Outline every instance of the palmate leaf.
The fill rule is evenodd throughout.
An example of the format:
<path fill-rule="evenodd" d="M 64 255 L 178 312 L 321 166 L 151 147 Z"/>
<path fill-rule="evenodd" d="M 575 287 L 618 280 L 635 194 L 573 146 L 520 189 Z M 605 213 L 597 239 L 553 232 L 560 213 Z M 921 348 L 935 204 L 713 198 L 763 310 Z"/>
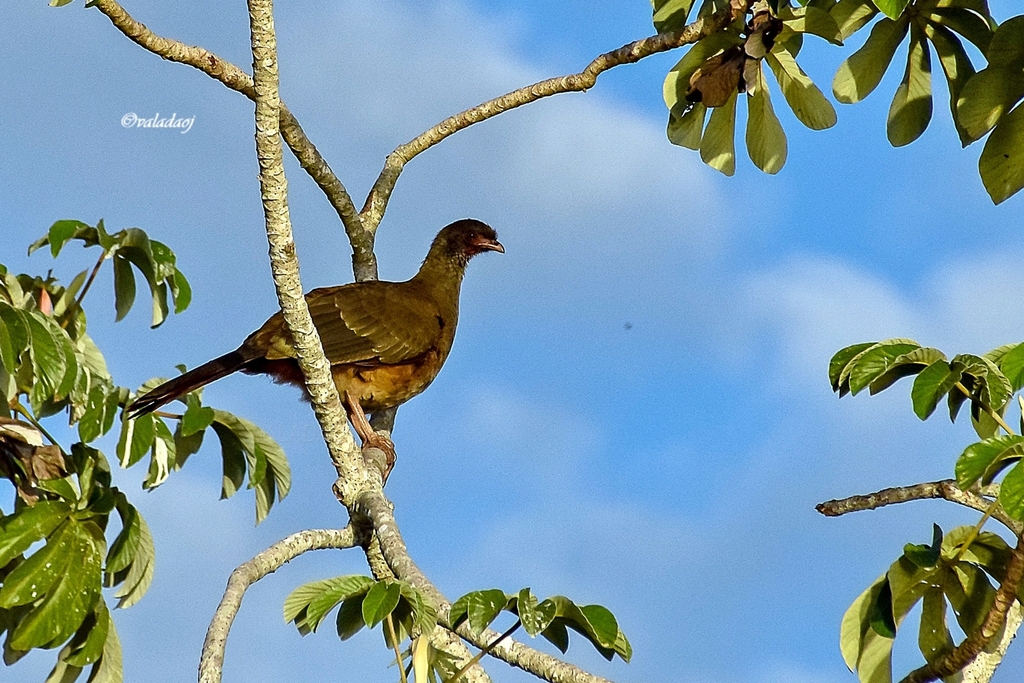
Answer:
<path fill-rule="evenodd" d="M 86 247 L 98 246 L 103 250 L 105 258 L 113 259 L 116 321 L 123 319 L 134 304 L 136 290 L 134 268 L 142 274 L 150 288 L 153 306 L 152 327 L 161 325 L 169 313 L 168 294 L 172 298 L 176 314 L 185 311 L 191 300 L 191 290 L 186 278 L 176 267 L 174 254 L 166 245 L 150 238 L 142 229 L 126 228 L 112 235 L 107 233 L 101 219 L 94 228 L 80 221 L 57 221 L 49 230 L 47 235 L 33 243 L 29 248 L 29 254 L 46 245 L 50 246 L 52 254 L 55 258 L 68 242 L 75 239 L 81 240 Z"/>
<path fill-rule="evenodd" d="M 958 527 L 944 537 L 936 525 L 933 529 L 933 539 L 930 545 L 907 544 L 902 556 L 877 580 L 855 600 L 844 616 L 840 634 L 840 645 L 844 660 L 862 681 L 891 683 L 892 648 L 897 630 L 915 605 L 923 601 L 923 611 L 918 632 L 918 645 L 928 662 L 955 646 L 946 621 L 947 604 L 952 605 L 959 627 L 967 634 L 974 633 L 986 618 L 996 592 L 988 576 L 1003 577 L 1011 550 L 1001 538 L 989 532 L 976 533 L 972 527 Z M 973 538 L 966 552 L 963 544 Z M 976 542 L 978 552 L 971 552 Z"/>

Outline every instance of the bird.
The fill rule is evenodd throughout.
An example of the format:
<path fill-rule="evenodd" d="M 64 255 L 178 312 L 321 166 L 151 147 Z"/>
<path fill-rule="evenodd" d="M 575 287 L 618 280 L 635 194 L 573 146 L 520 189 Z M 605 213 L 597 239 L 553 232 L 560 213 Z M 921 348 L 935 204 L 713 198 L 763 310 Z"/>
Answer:
<path fill-rule="evenodd" d="M 505 253 L 494 229 L 475 219 L 461 219 L 446 226 L 436 235 L 418 272 L 406 282 L 366 281 L 315 289 L 305 296 L 312 320 L 318 331 L 337 388 L 345 406 L 348 416 L 365 445 L 375 445 L 386 452 L 388 474 L 395 461 L 393 445 L 370 427 L 365 414 L 396 407 L 424 391 L 436 377 L 451 351 L 457 326 L 460 289 L 467 265 L 472 256 L 488 251 Z M 129 420 L 151 412 L 195 390 L 235 372 L 271 375 L 277 382 L 295 385 L 306 390 L 292 340 L 280 310 L 244 340 L 237 349 L 205 363 L 143 394 L 127 406 L 124 413 Z"/>

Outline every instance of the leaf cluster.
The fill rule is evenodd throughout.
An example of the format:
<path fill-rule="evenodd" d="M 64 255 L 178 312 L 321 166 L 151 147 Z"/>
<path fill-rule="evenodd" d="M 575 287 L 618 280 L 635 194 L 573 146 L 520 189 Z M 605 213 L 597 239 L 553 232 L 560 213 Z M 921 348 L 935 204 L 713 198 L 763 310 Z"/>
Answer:
<path fill-rule="evenodd" d="M 992 16 L 986 0 L 809 0 L 798 5 L 788 0 L 753 2 L 747 23 L 739 21 L 693 45 L 665 79 L 664 94 L 669 111 L 668 137 L 672 143 L 700 151 L 702 161 L 727 175 L 734 174 L 736 100 L 745 92 L 748 105 L 746 144 L 751 161 L 764 172 L 777 173 L 784 165 L 787 153 L 786 136 L 772 106 L 761 62 L 767 63 L 796 118 L 814 131 L 830 127 L 837 121 L 834 108 L 795 62 L 805 33 L 817 35 L 840 47 L 852 35 L 870 26 L 867 40 L 841 64 L 832 82 L 833 96 L 844 105 L 859 102 L 873 92 L 894 60 L 898 48 L 907 41 L 906 66 L 887 116 L 887 136 L 893 147 L 913 143 L 927 128 L 933 115 L 932 58 L 936 55 L 950 94 L 949 112 L 963 147 L 990 134 L 979 159 L 979 173 L 993 201 L 998 204 L 1024 188 L 1024 74 L 1024 16 L 1011 17 L 1000 24 Z M 662 33 L 684 26 L 697 0 L 654 0 L 654 27 Z M 723 0 L 704 0 L 698 14 L 704 16 L 726 4 Z M 964 42 L 970 43 L 987 63 L 978 71 Z"/>
<path fill-rule="evenodd" d="M 142 598 L 154 577 L 155 546 L 146 521 L 114 483 L 106 456 L 94 444 L 114 429 L 116 417 L 134 394 L 113 381 L 102 354 L 86 332 L 84 298 L 103 263 L 113 262 L 117 320 L 124 318 L 134 301 L 136 269 L 152 289 L 154 327 L 165 320 L 171 303 L 179 314 L 188 305 L 192 293 L 169 248 L 134 227 L 108 235 L 101 220 L 94 228 L 79 221 L 58 221 L 29 251 L 48 245 L 55 257 L 71 239 L 101 250 L 93 272 L 82 271 L 66 287 L 54 278 L 13 274 L 0 264 L 0 466 L 0 476 L 12 482 L 17 495 L 13 507 L 0 512 L 0 635 L 5 633 L 4 662 L 11 665 L 33 648 L 61 648 L 49 680 L 71 683 L 89 666 L 89 681 L 121 683 L 121 647 L 101 588 L 113 588 L 118 608 L 128 608 Z M 149 453 L 149 468 L 143 487 L 154 489 L 200 448 L 206 429 L 213 429 L 220 441 L 224 467 L 222 497 L 233 495 L 246 481 L 255 492 L 257 522 L 264 518 L 275 500 L 287 495 L 291 473 L 281 447 L 256 425 L 237 416 L 202 405 L 197 392 L 185 397 L 186 413 L 121 420 L 116 452 L 122 467 L 133 466 Z M 42 422 L 64 411 L 69 426 L 77 427 L 78 441 L 64 449 L 46 430 Z M 115 513 L 119 524 L 109 524 Z"/>
<path fill-rule="evenodd" d="M 997 534 L 982 532 L 976 536 L 974 527 L 959 527 L 944 536 L 941 529 L 935 524 L 932 542 L 927 545 L 907 544 L 903 553 L 890 568 L 855 600 L 843 617 L 840 640 L 842 654 L 848 667 L 856 672 L 861 683 L 889 683 L 892 679 L 892 650 L 895 636 L 907 614 L 920 602 L 922 606 L 917 645 L 926 661 L 932 663 L 956 647 L 946 618 L 951 605 L 958 626 L 964 633 L 971 634 L 981 627 L 992 605 L 996 590 L 991 581 L 1002 582 L 1011 552 L 1009 546 Z M 960 682 L 962 675 L 958 673 L 943 680 Z"/>
<path fill-rule="evenodd" d="M 524 630 L 532 637 L 541 636 L 553 644 L 564 654 L 569 647 L 569 628 L 583 636 L 609 661 L 616 655 L 628 663 L 632 653 L 631 645 L 620 629 L 614 616 L 608 609 L 600 605 L 578 605 L 565 596 L 555 596 L 539 601 L 529 588 L 524 588 L 515 594 L 506 594 L 498 588 L 472 592 L 458 599 L 452 606 L 449 617 L 453 630 L 465 622 L 475 634 L 480 634 L 503 612 L 509 612 L 517 616 Z"/>

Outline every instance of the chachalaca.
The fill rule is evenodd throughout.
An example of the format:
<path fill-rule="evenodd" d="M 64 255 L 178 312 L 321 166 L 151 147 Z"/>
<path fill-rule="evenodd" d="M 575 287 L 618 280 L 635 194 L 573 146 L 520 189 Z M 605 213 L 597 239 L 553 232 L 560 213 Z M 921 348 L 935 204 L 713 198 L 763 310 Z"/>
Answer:
<path fill-rule="evenodd" d="M 437 234 L 417 275 L 405 282 L 368 281 L 311 290 L 305 297 L 332 371 L 333 378 L 351 420 L 364 443 L 381 447 L 388 457 L 388 470 L 394 463 L 393 447 L 369 427 L 365 414 L 394 407 L 423 392 L 435 378 L 450 352 L 456 331 L 460 287 L 469 259 L 484 251 L 505 252 L 492 228 L 478 220 L 464 219 L 446 226 Z M 171 401 L 234 372 L 271 375 L 278 382 L 305 387 L 292 342 L 281 313 L 277 312 L 234 351 L 223 355 L 154 388 L 126 408 L 129 419 L 153 411 Z"/>

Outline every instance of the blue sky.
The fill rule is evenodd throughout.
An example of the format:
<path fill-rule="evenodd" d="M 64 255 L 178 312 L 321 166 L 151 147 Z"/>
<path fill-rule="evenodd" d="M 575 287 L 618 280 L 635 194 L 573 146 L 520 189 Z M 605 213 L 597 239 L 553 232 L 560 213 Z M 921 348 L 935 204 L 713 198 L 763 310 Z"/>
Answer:
<path fill-rule="evenodd" d="M 412 161 L 400 181 L 377 239 L 382 278 L 403 280 L 414 272 L 436 230 L 450 220 L 474 216 L 495 226 L 508 253 L 474 259 L 464 284 L 458 342 L 431 390 L 401 409 L 395 437 L 400 460 L 387 488 L 413 556 L 448 596 L 493 586 L 562 595 L 611 607 L 636 649 L 632 664 L 607 663 L 578 642 L 570 658 L 614 680 L 786 683 L 854 681 L 838 654 L 838 623 L 848 604 L 911 542 L 927 542 L 933 520 L 950 529 L 975 516 L 933 501 L 828 521 L 812 510 L 820 500 L 951 475 L 954 459 L 973 436 L 967 426 L 913 418 L 907 388 L 839 401 L 827 386 L 826 363 L 834 350 L 859 341 L 906 335 L 953 353 L 979 352 L 1023 338 L 1020 229 L 1024 197 L 993 208 L 976 173 L 978 146 L 960 151 L 937 84 L 935 121 L 918 143 L 896 150 L 885 141 L 884 119 L 903 68 L 897 64 L 866 103 L 841 108 L 835 129 L 811 134 L 778 107 L 790 139 L 789 163 L 776 178 L 761 175 L 740 152 L 736 177 L 726 179 L 665 139 L 661 80 L 679 55 L 669 54 L 606 73 L 589 93 L 558 96 L 471 128 Z M 23 248 L 58 218 L 104 219 L 110 230 L 137 225 L 173 248 L 196 293 L 192 308 L 151 332 L 145 309 L 114 326 L 109 270 L 90 296 L 90 328 L 120 383 L 131 386 L 230 350 L 274 310 L 252 140 L 251 103 L 192 69 L 163 61 L 130 43 L 95 10 L 0 1 L 0 246 L 0 261 L 17 271 L 74 275 L 94 258 L 75 248 L 55 264 L 42 251 L 28 259 Z M 650 5 L 640 0 L 598 10 L 584 2 L 351 2 L 282 4 L 277 11 L 284 99 L 359 203 L 390 150 L 452 113 L 540 78 L 578 71 L 595 55 L 650 33 Z M 153 494 L 139 491 L 140 471 L 115 473 L 150 522 L 159 551 L 155 582 L 143 602 L 117 615 L 128 680 L 179 681 L 193 677 L 206 625 L 232 568 L 289 532 L 346 523 L 330 491 L 333 474 L 312 415 L 295 390 L 239 375 L 210 386 L 205 400 L 260 423 L 286 448 L 294 470 L 294 492 L 256 529 L 249 495 L 218 502 L 220 455 L 210 446 Z M 339 681 L 390 680 L 389 656 L 375 633 L 340 644 L 330 630 L 303 639 L 280 619 L 283 596 L 302 581 L 367 570 L 359 552 L 349 550 L 301 557 L 249 592 L 228 646 L 224 680 L 255 682 L 328 675 Z M 138 1 L 126 8 L 159 34 L 198 44 L 243 67 L 250 63 L 245 5 Z M 292 214 L 305 288 L 350 281 L 349 251 L 332 209 L 293 161 L 289 163 Z M 121 128 L 127 113 L 196 116 L 189 133 Z M 844 51 L 808 45 L 805 67 L 825 91 Z M 45 652 L 4 671 L 5 681 L 40 681 L 54 661 Z M 914 634 L 897 639 L 897 670 L 917 665 Z M 1024 658 L 1018 645 L 994 680 L 1020 680 Z M 525 676 L 496 661 L 488 668 L 498 682 L 526 681 Z M 1006 1 L 991 3 L 997 17 L 1012 10 Z"/>

